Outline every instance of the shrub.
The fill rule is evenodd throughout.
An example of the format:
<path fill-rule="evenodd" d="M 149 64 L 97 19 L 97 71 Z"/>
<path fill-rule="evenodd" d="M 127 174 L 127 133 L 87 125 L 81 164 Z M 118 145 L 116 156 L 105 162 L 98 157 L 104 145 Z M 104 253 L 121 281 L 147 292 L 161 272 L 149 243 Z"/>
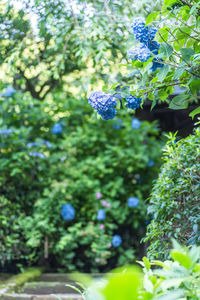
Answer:
<path fill-rule="evenodd" d="M 91 300 L 95 299 L 104 300 L 135 300 L 139 299 L 144 300 L 159 300 L 179 299 L 198 300 L 200 296 L 200 247 L 193 246 L 189 249 L 181 246 L 176 242 L 174 240 L 174 247 L 171 253 L 172 260 L 164 261 L 150 261 L 144 256 L 143 261 L 139 263 L 143 266 L 143 273 L 135 266 L 126 266 L 120 269 L 117 269 L 110 273 L 108 277 L 101 281 L 92 283 L 88 289 L 84 294 L 84 300 Z M 152 270 L 152 266 L 155 268 Z"/>
<path fill-rule="evenodd" d="M 144 199 L 149 196 L 152 179 L 156 176 L 160 162 L 159 154 L 162 144 L 159 140 L 160 134 L 156 123 L 141 122 L 132 116 L 118 115 L 122 118 L 106 122 L 95 119 L 86 102 L 63 97 L 63 95 L 56 94 L 56 102 L 49 100 L 43 103 L 17 91 L 13 95 L 0 99 L 0 106 L 3 116 L 0 129 L 0 168 L 1 172 L 0 181 L 0 192 L 2 200 L 1 214 L 6 216 L 6 221 L 2 222 L 1 233 L 1 262 L 5 262 L 17 260 L 26 260 L 30 263 L 36 263 L 44 257 L 44 241 L 48 246 L 50 263 L 55 266 L 66 267 L 70 270 L 96 271 L 106 269 L 108 263 L 113 267 L 133 260 L 138 253 L 139 242 L 145 231 L 146 209 Z M 121 237 L 121 242 L 117 247 L 112 244 L 112 238 L 117 235 Z M 127 199 L 135 197 L 134 201 Z M 153 161 L 153 165 L 148 163 Z"/>
<path fill-rule="evenodd" d="M 148 208 L 148 212 L 154 217 L 151 223 L 148 227 L 148 231 L 144 241 L 149 241 L 150 245 L 148 248 L 148 256 L 151 257 L 167 258 L 169 254 L 169 250 L 171 246 L 170 240 L 173 236 L 182 243 L 187 245 L 194 244 L 200 244 L 200 208 L 199 204 L 200 200 L 200 131 L 198 127 L 194 134 L 186 138 L 181 140 L 176 143 L 174 137 L 172 137 L 165 148 L 164 161 L 165 161 L 158 178 L 153 187 L 153 190 L 150 199 L 150 205 Z"/>

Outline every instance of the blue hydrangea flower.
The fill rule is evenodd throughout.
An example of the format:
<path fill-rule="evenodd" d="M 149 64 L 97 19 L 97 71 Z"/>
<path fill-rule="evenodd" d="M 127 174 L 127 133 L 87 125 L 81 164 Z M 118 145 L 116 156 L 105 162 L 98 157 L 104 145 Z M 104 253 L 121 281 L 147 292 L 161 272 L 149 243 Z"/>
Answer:
<path fill-rule="evenodd" d="M 135 47 L 131 48 L 128 52 L 127 50 L 127 55 L 128 59 L 132 60 L 135 61 L 133 60 L 138 60 L 144 62 L 146 62 L 150 57 L 151 53 L 149 49 L 143 44 L 142 43 L 139 47 Z"/>
<path fill-rule="evenodd" d="M 133 47 L 127 51 L 127 58 L 130 60 L 134 61 L 138 59 L 138 47 Z"/>
<path fill-rule="evenodd" d="M 134 109 L 134 110 L 140 107 L 141 101 L 143 99 L 139 98 L 135 98 L 137 97 L 130 94 L 129 97 L 126 98 L 126 99 L 128 103 L 126 105 L 127 108 Z"/>
<path fill-rule="evenodd" d="M 137 118 L 133 118 L 135 119 L 132 119 L 131 123 L 131 127 L 132 129 L 136 129 L 140 128 L 141 124 L 139 120 Z"/>
<path fill-rule="evenodd" d="M 156 28 L 152 26 L 153 27 L 151 27 L 148 29 L 149 33 L 149 40 L 152 41 L 154 39 L 157 32 L 157 29 Z"/>
<path fill-rule="evenodd" d="M 157 55 L 160 47 L 160 43 L 159 43 L 156 41 L 149 41 L 148 46 L 149 50 L 155 55 Z"/>
<path fill-rule="evenodd" d="M 99 211 L 98 209 L 97 216 L 97 220 L 102 221 L 105 219 L 106 215 L 106 214 L 105 210 L 101 209 Z"/>
<path fill-rule="evenodd" d="M 45 140 L 43 142 L 44 146 L 45 145 L 49 148 L 53 147 L 52 146 L 50 142 Z"/>
<path fill-rule="evenodd" d="M 147 44 L 149 39 L 149 36 L 148 27 L 145 27 L 145 19 L 140 17 L 139 18 L 135 18 L 131 26 L 132 29 L 136 40 L 141 41 L 139 42 Z"/>
<path fill-rule="evenodd" d="M 35 152 L 29 152 L 29 156 L 36 157 L 45 158 L 45 155 L 41 153 Z"/>
<path fill-rule="evenodd" d="M 110 110 L 114 108 L 117 104 L 117 102 L 113 95 L 106 93 L 105 93 L 101 91 L 94 91 L 90 93 L 88 100 L 89 104 L 100 113 L 100 112 L 102 113 L 108 110 Z"/>
<path fill-rule="evenodd" d="M 12 130 L 10 129 L 3 129 L 1 130 L 0 131 L 0 135 L 6 135 L 12 133 Z"/>
<path fill-rule="evenodd" d="M 150 167 L 154 166 L 154 161 L 151 159 L 149 159 L 147 166 Z"/>
<path fill-rule="evenodd" d="M 4 94 L 3 94 L 0 96 L 6 97 L 10 97 L 16 92 L 14 88 L 10 86 L 10 87 L 7 88 Z"/>
<path fill-rule="evenodd" d="M 62 129 L 62 124 L 58 123 L 54 124 L 54 125 L 52 129 L 52 133 L 54 134 L 58 134 L 62 133 L 63 127 Z"/>
<path fill-rule="evenodd" d="M 132 208 L 133 207 L 137 207 L 139 203 L 139 199 L 135 197 L 129 197 L 127 201 L 128 205 L 128 206 Z"/>
<path fill-rule="evenodd" d="M 121 246 L 120 245 L 122 242 L 122 238 L 118 235 L 117 234 L 113 236 L 112 241 L 112 245 L 115 247 Z"/>
<path fill-rule="evenodd" d="M 154 58 L 153 59 L 153 66 L 151 68 L 152 71 L 156 71 L 158 67 L 159 68 L 160 68 L 164 66 L 165 65 L 159 62 L 158 63 L 158 59 Z"/>
<path fill-rule="evenodd" d="M 146 62 L 150 57 L 151 53 L 149 49 L 144 45 L 142 45 L 139 47 L 138 56 L 138 60 L 142 62 Z"/>
<path fill-rule="evenodd" d="M 108 120 L 113 119 L 116 115 L 116 109 L 111 109 L 109 110 L 101 111 L 97 111 L 97 112 L 104 120 Z"/>
<path fill-rule="evenodd" d="M 64 220 L 66 220 L 70 221 L 74 219 L 75 215 L 75 210 L 74 208 L 71 204 L 67 203 L 63 205 L 61 209 L 61 215 Z"/>
<path fill-rule="evenodd" d="M 38 146 L 38 143 L 32 142 L 31 142 L 26 145 L 28 148 L 36 146 Z"/>

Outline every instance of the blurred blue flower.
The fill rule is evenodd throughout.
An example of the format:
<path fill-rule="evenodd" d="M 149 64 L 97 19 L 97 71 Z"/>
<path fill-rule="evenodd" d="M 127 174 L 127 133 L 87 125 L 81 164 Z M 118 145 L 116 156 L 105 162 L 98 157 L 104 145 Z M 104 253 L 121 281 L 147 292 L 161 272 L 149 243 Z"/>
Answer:
<path fill-rule="evenodd" d="M 118 235 L 117 234 L 113 236 L 112 241 L 112 245 L 115 247 L 121 246 L 120 245 L 122 242 L 122 238 Z"/>
<path fill-rule="evenodd" d="M 133 118 L 135 119 L 132 119 L 131 123 L 131 127 L 132 129 L 136 129 L 140 128 L 141 123 L 140 122 L 137 118 Z"/>
<path fill-rule="evenodd" d="M 148 225 L 152 222 L 150 220 L 146 220 L 145 223 L 147 225 Z"/>
<path fill-rule="evenodd" d="M 126 98 L 126 100 L 128 103 L 126 105 L 127 108 L 135 110 L 136 109 L 140 107 L 141 102 L 141 98 L 135 98 L 137 97 L 130 94 L 129 97 Z"/>
<path fill-rule="evenodd" d="M 58 123 L 54 124 L 54 125 L 52 129 L 52 133 L 54 134 L 58 134 L 62 133 L 63 127 L 62 129 L 62 124 Z"/>
<path fill-rule="evenodd" d="M 45 155 L 41 153 L 35 152 L 29 152 L 29 156 L 36 157 L 45 158 Z"/>
<path fill-rule="evenodd" d="M 154 162 L 152 159 L 149 159 L 147 166 L 150 167 L 154 166 L 155 163 Z"/>
<path fill-rule="evenodd" d="M 116 119 L 112 126 L 114 129 L 118 130 L 122 128 L 123 120 L 119 118 L 117 119 Z"/>
<path fill-rule="evenodd" d="M 61 215 L 64 220 L 68 220 L 70 221 L 74 219 L 75 215 L 75 210 L 73 206 L 71 204 L 67 203 L 68 204 L 64 204 L 61 209 Z"/>
<path fill-rule="evenodd" d="M 49 148 L 53 147 L 52 146 L 52 144 L 48 141 L 44 140 L 43 143 L 45 145 Z"/>
<path fill-rule="evenodd" d="M 105 219 L 106 215 L 106 214 L 105 210 L 101 209 L 99 211 L 98 209 L 97 216 L 97 220 L 102 221 Z"/>
<path fill-rule="evenodd" d="M 127 201 L 128 205 L 128 206 L 132 208 L 133 207 L 137 207 L 139 203 L 139 199 L 135 197 L 129 197 Z"/>
<path fill-rule="evenodd" d="M 12 133 L 12 130 L 10 129 L 3 129 L 1 130 L 0 131 L 0 135 L 6 135 Z"/>
<path fill-rule="evenodd" d="M 26 145 L 26 146 L 30 148 L 31 147 L 38 146 L 38 143 L 32 142 L 31 142 Z"/>
<path fill-rule="evenodd" d="M 4 93 L 0 96 L 6 97 L 10 97 L 16 92 L 14 88 L 10 86 L 10 87 L 7 88 L 5 92 L 6 93 Z"/>

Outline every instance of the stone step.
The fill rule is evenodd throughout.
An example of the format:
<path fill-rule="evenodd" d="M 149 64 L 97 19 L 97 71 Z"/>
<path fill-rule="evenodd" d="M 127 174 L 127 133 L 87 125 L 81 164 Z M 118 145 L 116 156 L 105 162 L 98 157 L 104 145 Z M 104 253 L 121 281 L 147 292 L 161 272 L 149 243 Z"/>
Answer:
<path fill-rule="evenodd" d="M 5 294 L 1 296 L 1 300 L 83 300 L 83 298 L 81 295 L 71 294 L 59 294 L 41 295 L 37 295 L 23 294 L 19 294 L 13 293 L 11 294 Z"/>
<path fill-rule="evenodd" d="M 53 294 L 67 294 L 69 293 L 78 294 L 78 292 L 72 288 L 66 285 L 69 284 L 70 284 L 82 290 L 80 286 L 77 284 L 73 282 L 66 283 L 62 282 L 28 282 L 24 284 L 23 289 L 22 288 L 23 293 L 30 294 L 44 295 Z"/>
<path fill-rule="evenodd" d="M 43 282 L 71 282 L 76 281 L 76 276 L 77 278 L 77 282 L 80 276 L 80 273 L 45 273 L 41 274 L 41 275 L 39 280 Z M 85 274 L 81 274 L 81 276 L 84 275 L 89 276 L 95 278 L 99 278 L 104 276 L 107 274 L 99 273 L 91 273 L 93 274 L 83 273 Z"/>

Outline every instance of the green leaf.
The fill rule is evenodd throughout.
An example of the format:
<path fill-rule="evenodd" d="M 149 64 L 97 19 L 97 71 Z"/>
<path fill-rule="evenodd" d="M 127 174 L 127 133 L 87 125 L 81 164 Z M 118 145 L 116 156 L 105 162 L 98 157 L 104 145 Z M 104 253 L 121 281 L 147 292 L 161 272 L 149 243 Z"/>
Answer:
<path fill-rule="evenodd" d="M 172 55 L 173 51 L 173 50 L 172 46 L 166 43 L 162 43 L 160 47 L 160 54 L 162 54 L 162 57 L 168 58 Z"/>
<path fill-rule="evenodd" d="M 112 299 L 119 300 L 129 300 L 131 296 L 131 298 L 137 300 L 139 296 L 139 294 L 138 290 L 141 284 L 142 280 L 142 276 L 141 274 L 136 267 L 132 267 L 128 266 L 128 267 L 115 270 L 117 274 L 110 275 L 108 282 L 105 288 L 103 289 L 103 293 L 106 299 L 107 300 L 114 300 Z"/>
<path fill-rule="evenodd" d="M 167 65 L 165 65 L 161 68 L 160 69 L 157 75 L 157 76 L 160 82 L 161 81 L 162 82 L 165 78 L 167 75 L 169 71 L 169 66 Z"/>
<path fill-rule="evenodd" d="M 196 9 L 200 7 L 200 3 L 198 2 L 196 3 L 191 7 L 190 11 L 190 15 L 196 15 L 197 10 Z"/>
<path fill-rule="evenodd" d="M 193 119 L 195 115 L 200 114 L 200 106 L 198 107 L 191 112 L 190 112 L 189 116 L 193 118 L 191 119 Z"/>
<path fill-rule="evenodd" d="M 158 11 L 156 12 L 154 12 L 148 15 L 146 19 L 146 25 L 145 23 L 146 26 L 153 21 L 157 19 L 157 16 L 161 13 Z"/>
<path fill-rule="evenodd" d="M 162 28 L 159 29 L 159 32 L 156 33 L 155 39 L 159 42 L 166 42 L 168 39 L 168 37 L 170 29 L 169 27 L 164 27 Z"/>
<path fill-rule="evenodd" d="M 190 48 L 181 48 L 180 51 L 184 60 L 188 61 L 186 62 L 190 61 L 191 56 L 196 52 L 192 49 Z"/>
<path fill-rule="evenodd" d="M 181 94 L 173 98 L 169 105 L 169 108 L 172 109 L 186 109 L 188 107 L 188 103 L 189 95 Z"/>
<path fill-rule="evenodd" d="M 179 264 L 183 266 L 187 269 L 190 269 L 191 268 L 193 263 L 191 259 L 188 254 L 180 252 L 181 251 L 176 250 L 172 250 L 170 253 L 172 258 L 174 259 L 172 260 L 179 262 Z"/>
<path fill-rule="evenodd" d="M 185 68 L 177 68 L 174 74 L 173 79 L 174 80 L 175 80 L 181 77 L 185 70 Z"/>
<path fill-rule="evenodd" d="M 176 1 L 178 0 L 164 0 L 163 3 L 163 9 L 164 9 L 178 2 Z"/>
<path fill-rule="evenodd" d="M 143 259 L 142 259 L 147 270 L 150 270 L 151 265 L 148 259 L 146 258 L 148 257 L 143 257 Z"/>

